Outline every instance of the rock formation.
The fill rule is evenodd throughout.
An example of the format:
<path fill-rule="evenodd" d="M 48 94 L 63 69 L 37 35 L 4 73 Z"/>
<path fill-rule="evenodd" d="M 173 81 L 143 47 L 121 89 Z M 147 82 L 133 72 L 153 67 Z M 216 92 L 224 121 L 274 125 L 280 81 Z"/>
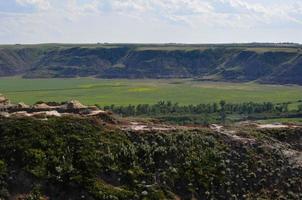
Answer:
<path fill-rule="evenodd" d="M 5 95 L 0 94 L 0 105 L 6 105 L 10 104 L 9 100 L 4 96 Z"/>
<path fill-rule="evenodd" d="M 52 110 L 52 107 L 46 104 L 46 103 L 43 103 L 39 104 L 35 104 L 33 107 L 34 110 L 41 111 L 47 111 Z"/>
<path fill-rule="evenodd" d="M 29 109 L 30 107 L 30 106 L 22 102 L 20 102 L 19 104 L 18 102 L 17 108 L 20 109 Z"/>
<path fill-rule="evenodd" d="M 69 110 L 76 110 L 87 109 L 88 107 L 80 103 L 79 101 L 75 100 L 71 100 L 71 101 L 67 103 L 66 108 Z"/>
<path fill-rule="evenodd" d="M 0 116 L 5 117 L 36 117 L 40 118 L 52 116 L 56 116 L 58 117 L 71 115 L 88 116 L 97 116 L 102 115 L 107 113 L 95 106 L 88 106 L 84 105 L 77 100 L 72 100 L 68 102 L 60 103 L 53 102 L 47 103 L 44 102 L 35 104 L 30 106 L 22 102 L 15 104 L 11 104 L 9 100 L 4 96 L 0 94 Z"/>

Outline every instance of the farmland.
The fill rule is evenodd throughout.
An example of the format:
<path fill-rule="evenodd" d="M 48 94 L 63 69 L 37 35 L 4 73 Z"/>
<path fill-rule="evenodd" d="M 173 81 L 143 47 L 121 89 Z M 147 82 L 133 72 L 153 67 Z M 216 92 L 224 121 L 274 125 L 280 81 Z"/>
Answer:
<path fill-rule="evenodd" d="M 41 100 L 46 101 L 64 101 L 72 99 L 77 99 L 86 104 L 98 104 L 102 106 L 114 104 L 118 105 L 139 104 L 152 104 L 161 100 L 177 102 L 181 104 L 193 104 L 217 102 L 223 99 L 229 102 L 235 103 L 252 101 L 255 102 L 263 102 L 268 101 L 276 103 L 285 102 L 296 102 L 302 99 L 302 86 L 268 85 L 253 83 L 202 82 L 189 79 L 106 79 L 84 78 L 56 79 L 24 79 L 17 77 L 0 78 L 0 91 L 14 102 L 20 101 L 31 104 Z"/>

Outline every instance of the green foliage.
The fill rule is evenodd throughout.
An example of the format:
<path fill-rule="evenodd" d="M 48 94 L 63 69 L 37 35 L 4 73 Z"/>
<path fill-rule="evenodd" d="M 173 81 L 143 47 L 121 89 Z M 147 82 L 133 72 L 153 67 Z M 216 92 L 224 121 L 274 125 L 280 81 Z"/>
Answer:
<path fill-rule="evenodd" d="M 278 140 L 282 142 L 286 142 L 287 144 L 291 145 L 292 148 L 297 150 L 300 151 L 302 150 L 302 146 L 301 139 L 302 139 L 301 130 L 297 129 L 283 129 L 277 130 L 271 129 L 269 130 L 262 130 L 261 133 L 265 135 L 273 138 Z"/>
<path fill-rule="evenodd" d="M 103 110 L 109 110 L 124 116 L 149 116 L 172 115 L 180 115 L 182 116 L 188 114 L 213 114 L 218 113 L 221 115 L 223 114 L 225 119 L 227 113 L 230 114 L 243 114 L 266 113 L 281 112 L 288 113 L 288 103 L 278 104 L 274 104 L 271 102 L 256 103 L 252 102 L 236 103 L 227 103 L 222 99 L 219 104 L 220 106 L 216 103 L 209 104 L 185 105 L 180 105 L 177 103 L 173 103 L 170 101 L 159 101 L 158 103 L 151 105 L 147 104 L 143 104 L 123 106 L 118 106 L 113 104 L 110 106 L 105 106 Z"/>
<path fill-rule="evenodd" d="M 2 160 L 0 160 L 0 177 L 2 178 L 6 173 L 6 165 L 4 161 Z"/>
<path fill-rule="evenodd" d="M 95 198 L 105 200 L 109 200 L 130 199 L 134 199 L 135 197 L 134 193 L 125 189 L 119 187 L 115 187 L 100 180 L 97 180 L 89 190 Z"/>
<path fill-rule="evenodd" d="M 207 125 L 220 122 L 217 115 L 215 114 L 207 115 L 209 114 L 189 115 L 183 115 L 172 114 L 168 115 L 160 116 L 153 117 L 163 122 L 166 122 L 171 124 L 184 125 L 200 125 L 207 126 Z"/>
<path fill-rule="evenodd" d="M 232 116 L 236 115 L 244 119 L 262 118 L 277 115 L 279 116 L 284 114 L 285 115 L 296 114 L 296 112 L 289 112 L 288 107 L 289 103 L 275 104 L 271 102 L 256 103 L 252 102 L 236 103 L 228 103 L 222 99 L 219 104 L 215 103 L 210 104 L 184 105 L 180 105 L 177 103 L 173 103 L 170 101 L 161 101 L 155 104 L 151 105 L 147 104 L 143 104 L 123 106 L 112 105 L 103 107 L 102 109 L 114 112 L 123 116 L 131 116 L 150 117 L 158 119 L 165 122 L 183 125 L 188 124 L 196 124 L 207 125 L 213 123 L 225 123 L 227 120 L 227 116 Z"/>
<path fill-rule="evenodd" d="M 6 189 L 14 187 L 14 192 L 25 192 L 29 194 L 27 199 L 38 199 L 49 197 L 53 199 L 108 199 L 112 200 L 125 199 L 174 199 L 178 197 L 185 199 L 190 199 L 194 197 L 198 199 L 226 199 L 236 198 L 241 199 L 245 196 L 250 196 L 252 200 L 261 197 L 273 198 L 273 194 L 282 195 L 289 198 L 292 196 L 297 197 L 301 192 L 301 170 L 292 167 L 282 155 L 271 149 L 267 149 L 264 145 L 244 146 L 208 130 L 180 131 L 173 131 L 169 133 L 153 132 L 147 132 L 143 134 L 132 132 L 124 132 L 113 127 L 101 126 L 97 119 L 67 118 L 51 118 L 46 121 L 37 120 L 29 119 L 1 119 L 0 124 L 0 153 L 0 178 Z M 284 140 L 279 136 L 274 136 L 288 142 L 293 140 Z M 268 133 L 256 132 L 260 135 L 264 135 Z M 262 194 L 265 189 L 268 193 Z M 262 137 L 264 141 L 268 137 Z M 298 131 L 292 135 L 297 135 Z"/>
<path fill-rule="evenodd" d="M 224 123 L 225 123 L 226 117 L 226 107 L 225 109 L 226 105 L 226 102 L 223 100 L 221 100 L 220 103 L 220 114 L 221 122 Z"/>
<path fill-rule="evenodd" d="M 43 200 L 45 199 L 42 195 L 39 187 L 37 186 L 35 187 L 34 187 L 30 193 L 24 200 Z"/>
<path fill-rule="evenodd" d="M 34 175 L 38 177 L 42 177 L 46 175 L 45 164 L 46 164 L 45 160 L 47 159 L 45 154 L 43 150 L 39 149 L 29 149 L 25 151 L 25 157 L 27 160 L 23 161 L 27 163 L 28 163 L 27 168 L 28 168 L 27 170 L 31 172 Z"/>
<path fill-rule="evenodd" d="M 6 180 L 7 176 L 7 166 L 5 161 L 1 160 L 0 161 L 0 199 L 4 198 L 2 199 L 8 198 L 9 194 L 7 188 L 7 184 L 5 180 Z"/>

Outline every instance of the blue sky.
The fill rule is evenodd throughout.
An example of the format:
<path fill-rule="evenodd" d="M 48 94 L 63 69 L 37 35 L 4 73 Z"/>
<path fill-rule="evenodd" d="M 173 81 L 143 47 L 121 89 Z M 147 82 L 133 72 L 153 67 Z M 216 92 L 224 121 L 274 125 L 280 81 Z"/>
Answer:
<path fill-rule="evenodd" d="M 293 42 L 302 43 L 302 0 L 175 0 L 0 0 L 0 43 L 4 44 L 25 43 L 48 43 L 52 42 L 69 43 L 92 43 L 101 42 L 124 43 L 166 43 L 170 42 L 181 43 L 209 43 L 252 42 Z"/>

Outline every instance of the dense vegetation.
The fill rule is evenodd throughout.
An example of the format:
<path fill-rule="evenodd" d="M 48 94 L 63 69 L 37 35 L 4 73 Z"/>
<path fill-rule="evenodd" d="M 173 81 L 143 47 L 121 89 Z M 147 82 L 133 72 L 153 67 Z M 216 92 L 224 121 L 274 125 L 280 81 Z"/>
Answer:
<path fill-rule="evenodd" d="M 228 103 L 223 100 L 218 103 L 192 105 L 180 105 L 176 103 L 161 101 L 153 105 L 145 104 L 122 106 L 110 105 L 112 106 L 104 106 L 103 109 L 119 114 L 122 116 L 141 117 L 150 117 L 159 119 L 166 122 L 181 124 L 200 124 L 207 125 L 211 123 L 222 123 L 226 122 L 227 118 L 232 118 L 235 114 L 238 117 L 233 120 L 256 119 L 264 119 L 278 117 L 282 116 L 287 117 L 298 117 L 302 115 L 302 104 L 298 106 L 297 110 L 289 111 L 289 103 L 281 103 L 275 104 L 271 102 L 257 103 L 252 102 L 240 103 Z"/>
<path fill-rule="evenodd" d="M 104 125 L 99 119 L 61 118 L 54 118 L 44 121 L 27 118 L 28 119 L 0 119 L 0 189 L 0 199 L 15 195 L 25 199 L 45 199 L 49 197 L 53 199 L 108 199 L 112 200 L 123 199 L 194 199 L 302 199 L 302 169 L 290 164 L 288 159 L 279 151 L 269 145 L 270 138 L 273 137 L 289 143 L 293 140 L 301 139 L 301 130 L 298 129 L 287 138 L 286 131 L 282 130 L 281 134 L 262 131 L 249 130 L 244 133 L 256 139 L 255 144 L 247 144 L 208 130 L 157 132 L 138 133 L 122 131 L 111 126 Z"/>
<path fill-rule="evenodd" d="M 221 112 L 223 108 L 224 113 L 232 114 L 236 113 L 241 114 L 266 113 L 279 112 L 285 112 L 285 113 L 289 111 L 288 106 L 289 103 L 275 104 L 271 102 L 258 103 L 250 102 L 236 104 L 234 103 L 227 103 L 223 100 L 218 103 L 207 104 L 189 105 L 180 105 L 177 103 L 173 103 L 170 101 L 164 102 L 166 101 L 161 101 L 153 105 L 145 104 L 122 106 L 110 105 L 112 106 L 104 106 L 104 110 L 109 110 L 122 115 L 127 116 L 142 116 L 140 115 L 152 116 L 168 114 L 211 114 Z M 299 105 L 299 111 L 301 108 Z"/>
<path fill-rule="evenodd" d="M 232 44 L 226 45 L 178 45 L 174 44 L 160 45 L 103 44 L 89 45 L 68 45 L 51 44 L 47 45 L 26 45 L 0 46 L 0 76 L 23 75 L 28 78 L 40 77 L 65 77 L 92 76 L 110 78 L 155 78 L 190 77 L 215 80 L 242 81 L 256 81 L 284 84 L 285 83 L 298 84 L 302 84 L 302 72 L 301 67 L 302 59 L 301 46 L 293 44 L 250 44 L 236 45 Z"/>

